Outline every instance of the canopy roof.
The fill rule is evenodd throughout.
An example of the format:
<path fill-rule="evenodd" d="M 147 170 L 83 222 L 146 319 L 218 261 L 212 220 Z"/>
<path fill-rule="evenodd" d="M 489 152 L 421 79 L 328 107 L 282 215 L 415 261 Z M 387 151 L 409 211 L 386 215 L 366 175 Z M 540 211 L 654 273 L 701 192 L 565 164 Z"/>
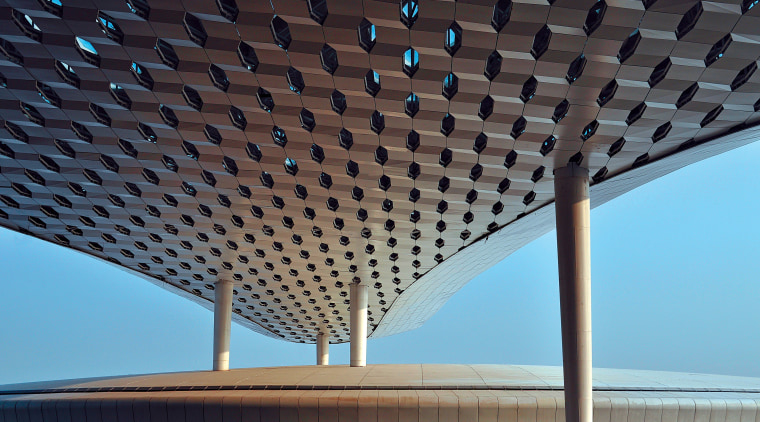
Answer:
<path fill-rule="evenodd" d="M 591 169 L 593 206 L 687 164 L 756 140 L 760 92 L 756 61 L 760 56 L 760 19 L 753 1 L 727 0 L 709 2 L 649 0 L 466 1 L 278 0 L 271 1 L 75 0 L 2 0 L 0 35 L 0 117 L 0 225 L 105 259 L 210 308 L 216 279 L 235 281 L 234 320 L 259 332 L 294 342 L 313 342 L 320 327 L 330 332 L 332 343 L 348 341 L 348 283 L 370 284 L 370 336 L 389 335 L 420 326 L 461 286 L 494 263 L 553 228 L 553 169 L 574 161 Z"/>

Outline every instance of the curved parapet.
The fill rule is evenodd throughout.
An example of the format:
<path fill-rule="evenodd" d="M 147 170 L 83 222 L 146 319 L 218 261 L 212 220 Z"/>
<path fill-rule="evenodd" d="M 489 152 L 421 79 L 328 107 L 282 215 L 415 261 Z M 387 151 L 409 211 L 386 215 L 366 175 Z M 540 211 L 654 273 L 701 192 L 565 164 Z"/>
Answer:
<path fill-rule="evenodd" d="M 0 415 L 6 422 L 37 420 L 51 421 L 100 420 L 136 421 L 143 420 L 184 421 L 188 418 L 206 421 L 230 421 L 249 420 L 276 421 L 421 420 L 428 421 L 461 420 L 488 422 L 503 420 L 533 420 L 539 422 L 560 422 L 564 420 L 564 404 L 561 380 L 562 370 L 556 367 L 492 365 L 370 365 L 364 368 L 350 368 L 346 366 L 321 366 L 242 369 L 225 372 L 196 372 L 118 377 L 96 380 L 77 380 L 0 386 Z M 622 422 L 655 418 L 659 420 L 708 420 L 714 422 L 753 420 L 760 404 L 760 380 L 754 378 L 647 371 L 596 369 L 594 373 L 594 415 L 609 422 Z"/>

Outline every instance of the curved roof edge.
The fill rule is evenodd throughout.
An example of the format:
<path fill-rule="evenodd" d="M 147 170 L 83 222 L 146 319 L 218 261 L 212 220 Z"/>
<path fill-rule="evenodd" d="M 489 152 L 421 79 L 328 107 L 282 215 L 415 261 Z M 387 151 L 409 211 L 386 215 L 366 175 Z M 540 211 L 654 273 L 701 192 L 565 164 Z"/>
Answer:
<path fill-rule="evenodd" d="M 393 303 L 369 338 L 376 338 L 396 334 L 418 328 L 441 308 L 453 294 L 478 275 L 532 241 L 554 229 L 554 203 L 552 202 L 511 222 L 495 232 L 476 240 L 429 271 L 408 287 Z M 590 187 L 591 209 L 596 207 L 649 182 L 691 164 L 757 141 L 760 136 L 760 121 L 749 125 L 741 125 L 725 133 L 697 144 L 688 149 L 678 150 L 645 165 L 622 172 Z"/>
<path fill-rule="evenodd" d="M 234 369 L 222 372 L 204 371 L 146 374 L 24 383 L 0 385 L 0 397 L 17 394 L 126 393 L 188 392 L 193 391 L 204 394 L 211 392 L 231 392 L 238 394 L 242 392 L 271 391 L 278 393 L 297 390 L 308 391 L 331 390 L 335 391 L 396 389 L 411 390 L 440 390 L 551 391 L 558 392 L 564 390 L 562 366 L 507 365 L 497 364 L 378 364 L 352 368 L 347 365 L 262 367 Z M 664 371 L 594 368 L 593 375 L 594 391 L 648 393 L 664 392 L 685 393 L 726 392 L 760 394 L 760 378 L 738 376 Z"/>
<path fill-rule="evenodd" d="M 387 313 L 368 338 L 377 338 L 392 335 L 419 328 L 443 306 L 454 294 L 475 277 L 529 243 L 554 229 L 554 206 L 552 202 L 507 224 L 497 231 L 476 240 L 426 273 L 406 289 L 391 305 Z M 679 150 L 641 166 L 614 175 L 590 187 L 591 207 L 594 208 L 649 182 L 686 166 L 760 140 L 760 121 L 748 125 L 739 125 L 726 133 L 704 141 L 684 150 Z M 213 312 L 213 301 L 196 295 L 180 287 L 124 266 L 118 265 L 104 258 L 72 248 L 68 249 L 108 264 L 189 300 Z M 232 313 L 232 321 L 257 333 L 279 340 L 283 337 L 236 313 Z M 0 221 L 0 227 L 57 245 L 54 241 L 10 227 Z"/>

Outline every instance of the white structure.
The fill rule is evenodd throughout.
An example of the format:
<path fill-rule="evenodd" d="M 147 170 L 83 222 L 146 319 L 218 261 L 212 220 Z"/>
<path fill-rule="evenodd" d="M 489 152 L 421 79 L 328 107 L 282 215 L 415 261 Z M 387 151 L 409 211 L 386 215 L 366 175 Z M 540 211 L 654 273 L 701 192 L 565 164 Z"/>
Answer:
<path fill-rule="evenodd" d="M 366 366 L 367 338 L 368 296 L 368 289 L 366 285 L 353 282 L 350 286 L 350 298 L 351 302 L 350 313 L 350 366 L 355 367 L 361 367 Z"/>
<path fill-rule="evenodd" d="M 593 422 L 592 375 L 591 266 L 589 178 L 588 170 L 571 163 L 567 167 L 557 169 L 554 173 L 556 226 L 557 236 L 562 334 L 565 402 L 567 422 Z"/>
<path fill-rule="evenodd" d="M 329 373 L 353 377 L 367 370 L 367 340 L 418 328 L 467 282 L 531 241 L 557 227 L 567 422 L 592 422 L 591 349 L 589 209 L 684 166 L 760 139 L 760 85 L 756 52 L 760 43 L 757 0 L 527 1 L 311 0 L 301 1 L 15 0 L 4 2 L 0 54 L 0 225 L 103 259 L 214 311 L 213 370 L 228 370 L 231 320 L 272 338 L 317 346 L 317 365 L 327 365 L 329 344 L 350 343 L 350 373 L 331 368 Z M 288 394 L 253 398 L 263 420 L 295 420 Z M 397 396 L 397 418 L 426 392 Z M 315 395 L 304 395 L 305 408 L 335 416 Z M 419 409 L 453 408 L 452 392 Z M 343 419 L 355 419 L 358 399 L 342 385 L 350 411 Z M 129 421 L 136 413 L 114 415 L 105 404 L 104 419 Z M 30 400 L 5 416 L 36 412 Z M 557 416 L 549 407 L 528 419 L 539 421 Z M 514 416 L 514 396 L 496 405 Z M 474 403 L 458 396 L 455 401 L 471 412 Z M 210 403 L 208 419 L 220 419 Z M 429 414 L 416 413 L 419 420 L 436 420 Z M 653 406 L 664 415 L 670 404 Z M 383 404 L 380 392 L 369 400 Z M 635 410 L 630 420 L 645 420 Z"/>
<path fill-rule="evenodd" d="M 215 288 L 214 317 L 213 350 L 213 369 L 216 371 L 225 371 L 229 369 L 230 342 L 231 324 L 231 317 L 233 290 L 233 283 L 229 281 L 219 281 L 214 284 Z"/>
<path fill-rule="evenodd" d="M 317 337 L 317 346 L 316 351 L 317 355 L 316 362 L 317 365 L 329 365 L 329 335 L 320 332 Z"/>

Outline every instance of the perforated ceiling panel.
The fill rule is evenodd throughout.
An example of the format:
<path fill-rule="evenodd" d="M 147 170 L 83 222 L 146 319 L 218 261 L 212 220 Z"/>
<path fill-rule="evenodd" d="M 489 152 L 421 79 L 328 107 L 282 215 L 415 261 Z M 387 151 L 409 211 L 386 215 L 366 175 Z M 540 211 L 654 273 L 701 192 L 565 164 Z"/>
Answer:
<path fill-rule="evenodd" d="M 574 161 L 590 168 L 595 185 L 631 170 L 753 123 L 760 108 L 756 60 L 760 57 L 760 21 L 755 1 L 728 0 L 709 2 L 670 0 L 445 1 L 297 0 L 249 1 L 219 0 L 2 0 L 0 34 L 0 113 L 4 121 L 0 137 L 0 224 L 100 257 L 192 294 L 203 304 L 213 299 L 213 281 L 235 280 L 235 319 L 267 334 L 298 342 L 313 342 L 319 328 L 330 330 L 332 342 L 348 341 L 348 284 L 357 281 L 370 285 L 370 332 L 374 331 L 402 293 L 430 270 L 469 245 L 553 201 L 552 169 Z M 437 295 L 427 282 L 426 297 Z"/>

